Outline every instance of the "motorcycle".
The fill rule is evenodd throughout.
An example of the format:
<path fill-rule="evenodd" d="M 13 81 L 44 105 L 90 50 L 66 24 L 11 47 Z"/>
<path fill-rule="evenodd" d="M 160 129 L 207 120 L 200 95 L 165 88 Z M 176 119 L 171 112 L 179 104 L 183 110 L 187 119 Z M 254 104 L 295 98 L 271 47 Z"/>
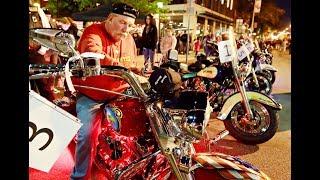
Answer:
<path fill-rule="evenodd" d="M 257 69 L 260 67 L 254 58 L 253 56 L 251 59 L 243 60 L 239 63 L 239 69 L 242 69 L 243 72 L 247 72 L 248 73 L 244 76 L 246 77 L 244 81 L 245 88 L 250 91 L 255 91 L 260 92 L 267 95 L 270 95 L 272 91 L 272 84 L 266 76 L 266 75 L 260 73 L 260 70 Z"/>
<path fill-rule="evenodd" d="M 250 49 L 250 44 L 252 45 L 251 50 L 252 52 L 249 54 L 244 58 L 239 61 L 239 66 L 242 68 L 247 68 L 246 72 L 248 72 L 245 80 L 244 81 L 246 89 L 252 91 L 257 91 L 265 94 L 270 95 L 272 90 L 272 79 L 274 83 L 274 79 L 275 81 L 274 71 L 276 71 L 277 70 L 270 65 L 268 63 L 267 67 L 266 64 L 260 65 L 263 64 L 259 62 L 262 62 L 265 58 L 265 56 L 260 53 L 259 52 L 259 47 L 254 47 L 253 41 L 249 39 L 241 39 L 236 42 L 239 49 L 242 46 L 246 46 L 247 42 Z"/>
<path fill-rule="evenodd" d="M 56 73 L 65 75 L 68 87 L 72 92 L 76 91 L 93 99 L 109 103 L 102 103 L 100 110 L 94 119 L 102 123 L 98 133 L 97 144 L 94 148 L 94 165 L 99 169 L 98 178 L 107 179 L 205 179 L 209 177 L 213 179 L 270 179 L 267 175 L 249 163 L 235 157 L 219 153 L 209 152 L 197 153 L 197 144 L 202 145 L 199 141 L 204 135 L 212 109 L 208 100 L 208 94 L 204 92 L 192 91 L 179 92 L 180 86 L 179 76 L 175 75 L 173 71 L 161 69 L 155 70 L 151 75 L 149 81 L 141 83 L 134 73 L 125 68 L 116 66 L 99 66 L 100 56 L 92 54 L 86 56 L 75 51 L 75 56 L 70 58 L 64 67 L 60 68 L 33 65 L 29 66 L 30 79 L 48 76 Z M 111 87 L 112 82 L 125 83 L 125 88 L 119 88 Z M 193 97 L 194 101 L 186 106 L 186 97 Z M 174 98 L 176 103 L 169 108 L 167 106 L 167 101 L 173 101 Z M 174 118 L 173 111 L 183 115 L 179 118 Z M 216 142 L 222 135 L 208 142 Z"/>
<path fill-rule="evenodd" d="M 278 128 L 279 120 L 277 111 L 281 110 L 282 106 L 270 97 L 261 93 L 253 91 L 247 91 L 245 85 L 245 81 L 252 69 L 250 63 L 240 63 L 240 67 L 238 62 L 221 63 L 220 64 L 216 57 L 215 60 L 200 59 L 195 63 L 189 66 L 177 61 L 170 61 L 161 67 L 166 68 L 170 68 L 180 72 L 183 82 L 183 87 L 186 89 L 193 90 L 191 89 L 208 92 L 210 103 L 216 113 L 218 113 L 217 119 L 222 120 L 224 123 L 227 130 L 229 130 L 231 135 L 241 142 L 248 144 L 257 144 L 266 142 L 274 136 Z"/>
<path fill-rule="evenodd" d="M 267 78 L 270 82 L 272 84 L 274 83 L 276 78 L 275 74 L 277 71 L 277 69 L 271 65 L 267 63 L 266 64 L 268 57 L 262 53 L 255 52 L 251 54 L 254 56 L 253 68 L 254 67 L 256 74 L 261 75 Z"/>

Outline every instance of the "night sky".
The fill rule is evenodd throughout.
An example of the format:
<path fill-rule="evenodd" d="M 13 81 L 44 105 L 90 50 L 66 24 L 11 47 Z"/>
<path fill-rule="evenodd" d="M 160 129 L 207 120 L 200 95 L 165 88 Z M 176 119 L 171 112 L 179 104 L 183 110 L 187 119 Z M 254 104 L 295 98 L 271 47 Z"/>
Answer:
<path fill-rule="evenodd" d="M 283 22 L 281 23 L 289 24 L 291 21 L 291 0 L 276 0 L 276 3 L 278 6 L 286 11 L 285 15 L 283 16 L 281 20 Z"/>

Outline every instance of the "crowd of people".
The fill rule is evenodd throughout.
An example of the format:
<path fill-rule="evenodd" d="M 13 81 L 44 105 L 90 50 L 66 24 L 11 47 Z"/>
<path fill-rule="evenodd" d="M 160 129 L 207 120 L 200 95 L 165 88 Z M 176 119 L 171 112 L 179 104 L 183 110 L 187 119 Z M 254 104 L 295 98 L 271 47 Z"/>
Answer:
<path fill-rule="evenodd" d="M 288 49 L 289 54 L 291 54 L 291 38 L 285 38 L 281 39 L 269 40 L 261 41 L 261 45 L 259 46 L 267 46 L 272 49 L 278 50 L 284 52 L 286 52 Z"/>

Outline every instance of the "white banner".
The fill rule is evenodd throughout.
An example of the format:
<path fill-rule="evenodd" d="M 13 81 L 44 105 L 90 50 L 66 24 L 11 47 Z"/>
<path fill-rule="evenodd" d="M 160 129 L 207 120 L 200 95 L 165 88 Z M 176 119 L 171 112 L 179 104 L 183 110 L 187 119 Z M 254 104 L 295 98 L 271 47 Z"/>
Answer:
<path fill-rule="evenodd" d="M 254 51 L 254 46 L 252 42 L 247 42 L 245 45 L 245 46 L 250 53 L 253 51 Z"/>
<path fill-rule="evenodd" d="M 262 0 L 255 0 L 254 9 L 254 13 L 259 13 L 261 9 L 261 4 Z"/>
<path fill-rule="evenodd" d="M 220 41 L 218 44 L 219 58 L 221 63 L 229 62 L 233 60 L 234 55 L 235 51 L 234 53 L 232 49 L 232 44 L 230 40 L 225 40 L 227 41 Z"/>
<path fill-rule="evenodd" d="M 249 55 L 250 53 L 246 47 L 247 46 L 243 45 L 237 50 L 237 56 L 239 61 L 243 60 L 243 59 Z"/>
<path fill-rule="evenodd" d="M 31 90 L 29 93 L 29 167 L 40 170 L 45 172 L 49 172 L 55 162 L 63 151 L 74 137 L 81 126 L 81 124 L 78 119 L 49 101 L 43 97 Z"/>

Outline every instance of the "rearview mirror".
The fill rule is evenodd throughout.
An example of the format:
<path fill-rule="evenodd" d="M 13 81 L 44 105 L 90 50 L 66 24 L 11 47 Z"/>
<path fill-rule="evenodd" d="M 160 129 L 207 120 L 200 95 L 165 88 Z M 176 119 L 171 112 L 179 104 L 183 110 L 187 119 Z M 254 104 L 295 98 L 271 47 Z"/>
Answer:
<path fill-rule="evenodd" d="M 75 46 L 76 42 L 74 37 L 72 34 L 66 33 L 62 30 L 56 29 L 35 28 L 37 29 L 30 29 L 29 33 L 29 37 L 40 44 L 41 45 L 66 55 L 73 54 L 73 50 L 72 50 Z"/>

